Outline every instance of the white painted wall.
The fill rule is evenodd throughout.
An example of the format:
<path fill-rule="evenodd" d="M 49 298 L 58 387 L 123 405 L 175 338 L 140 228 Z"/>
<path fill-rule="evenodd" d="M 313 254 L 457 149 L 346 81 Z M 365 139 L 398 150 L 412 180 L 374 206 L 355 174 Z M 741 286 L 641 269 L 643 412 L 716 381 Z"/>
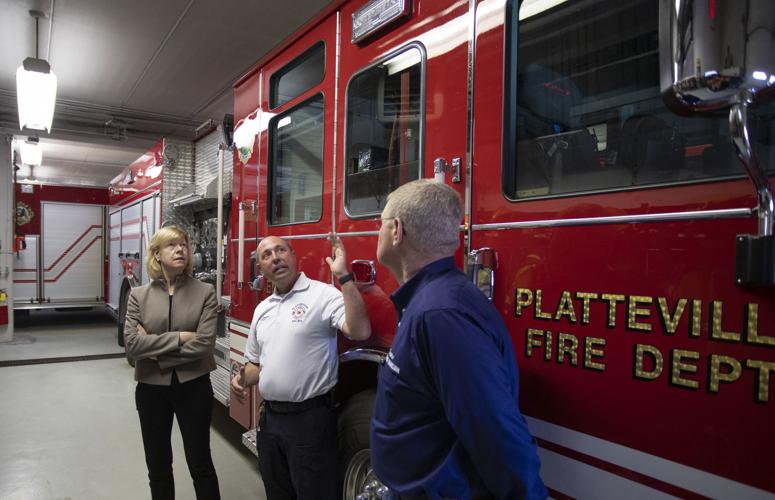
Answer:
<path fill-rule="evenodd" d="M 13 272 L 13 250 L 12 246 L 13 240 L 13 224 L 15 209 L 13 201 L 14 197 L 13 170 L 11 152 L 11 135 L 1 135 L 0 140 L 0 289 L 5 289 L 7 296 L 6 305 L 8 309 L 9 321 L 8 326 L 0 326 L 0 342 L 13 340 L 13 298 L 12 294 Z"/>

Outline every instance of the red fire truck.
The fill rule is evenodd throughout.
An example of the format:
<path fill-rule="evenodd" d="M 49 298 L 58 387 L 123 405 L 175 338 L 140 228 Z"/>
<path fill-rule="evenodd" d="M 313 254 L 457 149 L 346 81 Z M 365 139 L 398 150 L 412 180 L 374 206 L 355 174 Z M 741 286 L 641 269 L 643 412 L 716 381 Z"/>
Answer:
<path fill-rule="evenodd" d="M 232 374 L 242 364 L 253 308 L 271 292 L 271 284 L 256 274 L 254 249 L 261 238 L 276 234 L 293 242 L 301 269 L 311 278 L 334 283 L 323 258 L 330 253 L 324 237 L 331 230 L 343 238 L 370 315 L 373 337 L 363 344 L 340 344 L 340 455 L 345 498 L 374 498 L 381 483 L 369 466 L 368 433 L 377 367 L 393 338 L 396 318 L 389 297 L 398 284 L 374 256 L 380 214 L 390 190 L 416 178 L 434 178 L 457 189 L 465 203 L 459 264 L 500 310 L 510 330 L 521 375 L 520 405 L 540 446 L 543 477 L 554 497 L 689 497 L 772 498 L 775 482 L 769 458 L 775 444 L 771 375 L 775 369 L 775 286 L 771 178 L 775 170 L 775 132 L 772 103 L 755 107 L 775 85 L 772 50 L 754 45 L 772 34 L 773 2 L 602 0 L 342 0 L 333 4 L 260 62 L 235 84 L 234 164 L 224 284 L 226 324 Z M 230 415 L 248 430 L 257 427 L 256 397 L 243 404 L 229 399 Z M 713 32 L 729 37 L 714 59 L 704 51 Z M 255 430 L 243 440 L 255 450 Z M 744 61 L 736 49 L 748 47 Z"/>
<path fill-rule="evenodd" d="M 193 142 L 163 139 L 123 170 L 111 183 L 109 191 L 110 205 L 108 213 L 109 228 L 107 298 L 106 302 L 117 318 L 117 338 L 119 345 L 123 345 L 123 329 L 129 293 L 132 288 L 148 282 L 149 278 L 145 269 L 146 249 L 151 237 L 162 225 L 175 224 L 185 229 L 191 238 L 194 276 L 214 286 L 219 296 L 228 304 L 228 296 L 223 295 L 223 243 L 223 236 L 229 228 L 228 219 L 232 163 L 230 155 L 225 155 L 225 138 L 221 130 L 231 130 L 230 124 L 217 125 L 211 120 L 197 129 L 197 139 Z M 228 405 L 229 390 L 228 385 L 230 372 L 229 349 L 222 320 L 219 324 L 216 354 L 218 369 L 211 375 L 215 398 Z"/>

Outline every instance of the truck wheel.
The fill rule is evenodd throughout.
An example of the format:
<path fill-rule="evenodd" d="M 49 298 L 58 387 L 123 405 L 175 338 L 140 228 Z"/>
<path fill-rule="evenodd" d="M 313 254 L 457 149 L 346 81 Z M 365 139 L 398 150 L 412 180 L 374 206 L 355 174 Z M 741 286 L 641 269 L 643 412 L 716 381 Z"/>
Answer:
<path fill-rule="evenodd" d="M 132 288 L 125 284 L 120 295 L 119 307 L 117 323 L 117 341 L 119 346 L 123 347 L 125 346 L 124 337 L 124 328 L 126 317 L 128 299 Z M 135 365 L 135 361 L 126 356 L 127 363 L 134 368 Z"/>
<path fill-rule="evenodd" d="M 356 394 L 347 401 L 338 418 L 339 450 L 340 476 L 342 483 L 342 500 L 356 500 L 361 495 L 367 495 L 359 498 L 373 498 L 379 489 L 384 487 L 377 477 L 371 466 L 370 457 L 369 432 L 375 397 L 375 390 L 368 390 Z"/>
<path fill-rule="evenodd" d="M 131 288 L 125 283 L 122 287 L 120 295 L 117 322 L 117 341 L 119 346 L 124 347 L 124 327 L 126 318 L 128 298 Z"/>
<path fill-rule="evenodd" d="M 116 329 L 118 344 L 122 347 L 124 347 L 124 324 L 126 321 L 126 313 L 127 305 L 129 302 L 129 295 L 132 291 L 132 285 L 125 278 L 122 284 L 121 282 L 121 292 L 118 296 L 118 318 L 116 324 Z"/>

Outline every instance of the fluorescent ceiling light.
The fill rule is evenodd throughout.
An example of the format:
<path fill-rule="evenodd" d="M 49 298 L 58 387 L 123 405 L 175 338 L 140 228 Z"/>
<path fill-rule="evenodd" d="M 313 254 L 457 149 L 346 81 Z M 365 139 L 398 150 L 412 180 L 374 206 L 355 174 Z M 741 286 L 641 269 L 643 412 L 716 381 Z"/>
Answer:
<path fill-rule="evenodd" d="M 39 166 L 42 162 L 42 149 L 38 143 L 21 142 L 20 145 L 21 162 L 27 165 Z"/>
<path fill-rule="evenodd" d="M 392 75 L 400 72 L 412 66 L 421 62 L 421 56 L 419 50 L 415 49 L 410 49 L 399 54 L 385 63 L 388 75 Z"/>
<path fill-rule="evenodd" d="M 520 21 L 536 15 L 566 2 L 568 0 L 524 0 L 520 8 L 518 17 Z"/>
<path fill-rule="evenodd" d="M 46 61 L 41 59 L 27 58 L 17 70 L 17 93 L 20 129 L 44 130 L 50 133 L 55 104 L 57 87 L 57 78 Z"/>

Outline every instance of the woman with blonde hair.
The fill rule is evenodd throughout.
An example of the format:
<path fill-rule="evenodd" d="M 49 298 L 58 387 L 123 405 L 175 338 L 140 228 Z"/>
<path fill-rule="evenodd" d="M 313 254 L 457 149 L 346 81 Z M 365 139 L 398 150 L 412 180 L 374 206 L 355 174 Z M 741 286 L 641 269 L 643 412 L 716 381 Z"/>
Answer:
<path fill-rule="evenodd" d="M 167 226 L 160 229 L 152 238 L 148 247 L 146 265 L 151 281 L 146 285 L 134 288 L 129 296 L 124 333 L 127 356 L 135 362 L 136 400 L 149 476 L 151 495 L 154 500 L 174 498 L 171 437 L 173 414 L 177 419 L 183 440 L 186 460 L 198 500 L 220 499 L 219 486 L 210 451 L 210 426 L 212 414 L 213 394 L 209 374 L 216 367 L 213 356 L 217 319 L 217 302 L 213 287 L 193 278 L 189 236 L 177 226 Z"/>

